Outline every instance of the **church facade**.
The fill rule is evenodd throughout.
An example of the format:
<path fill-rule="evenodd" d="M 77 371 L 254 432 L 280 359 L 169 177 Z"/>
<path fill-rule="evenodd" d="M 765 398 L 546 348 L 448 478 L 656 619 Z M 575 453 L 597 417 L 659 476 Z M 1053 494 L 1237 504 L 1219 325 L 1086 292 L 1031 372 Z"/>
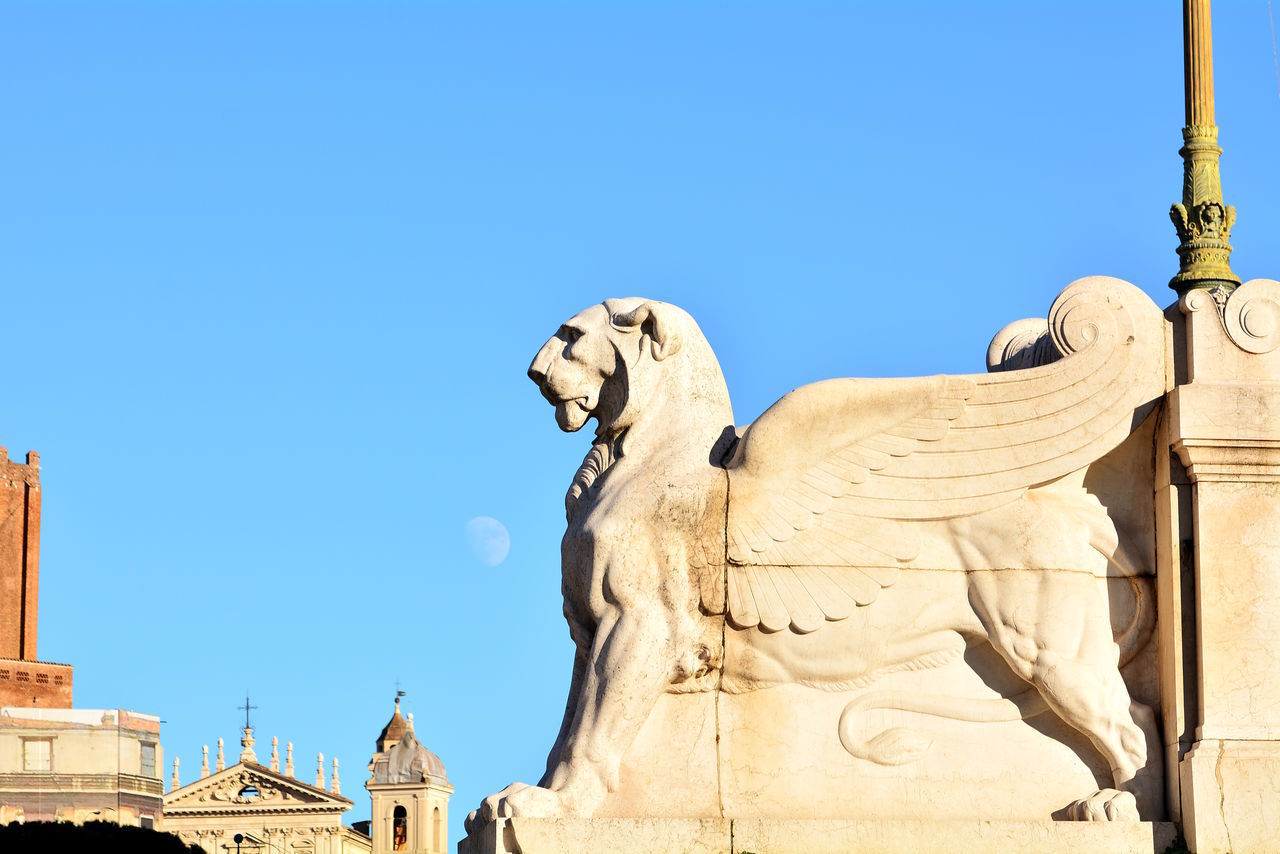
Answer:
<path fill-rule="evenodd" d="M 282 771 L 277 738 L 272 740 L 270 758 L 265 766 L 258 761 L 252 727 L 244 726 L 239 761 L 227 767 L 220 738 L 212 771 L 207 746 L 203 752 L 199 779 L 186 785 L 181 784 L 179 759 L 174 759 L 170 793 L 164 796 L 164 829 L 212 854 L 444 854 L 448 851 L 448 800 L 453 791 L 440 758 L 416 740 L 412 715 L 402 716 L 397 696 L 394 713 L 376 740 L 376 750 L 369 764 L 370 777 L 365 784 L 371 798 L 372 818 L 348 828 L 341 820 L 354 802 L 341 794 L 337 760 L 333 760 L 332 776 L 326 781 L 323 755 L 318 756 L 314 785 L 295 778 L 292 745 L 288 742 Z"/>
<path fill-rule="evenodd" d="M 322 757 L 314 786 L 293 777 L 292 749 L 290 744 L 284 773 L 280 771 L 275 739 L 269 766 L 257 762 L 252 727 L 245 726 L 239 763 L 225 768 L 220 742 L 216 770 L 209 774 L 206 749 L 201 779 L 182 787 L 176 759 L 172 790 L 164 797 L 165 829 L 212 854 L 367 854 L 371 851 L 369 837 L 342 824 L 342 815 L 354 805 L 351 800 L 341 795 L 336 760 L 332 779 L 326 788 Z"/>

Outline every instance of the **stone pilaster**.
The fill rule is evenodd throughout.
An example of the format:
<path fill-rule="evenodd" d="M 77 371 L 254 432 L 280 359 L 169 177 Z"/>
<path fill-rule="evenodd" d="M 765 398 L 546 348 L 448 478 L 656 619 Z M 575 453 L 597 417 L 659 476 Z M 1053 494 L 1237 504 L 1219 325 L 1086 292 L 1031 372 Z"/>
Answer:
<path fill-rule="evenodd" d="M 1179 302 L 1183 322 L 1174 324 L 1175 386 L 1169 396 L 1167 439 L 1190 484 L 1190 518 L 1162 529 L 1168 553 L 1191 550 L 1193 576 L 1187 585 L 1169 583 L 1169 599 L 1181 593 L 1181 609 L 1161 613 L 1186 628 L 1194 610 L 1194 644 L 1175 644 L 1173 651 L 1185 651 L 1181 676 L 1194 684 L 1182 693 L 1184 722 L 1175 723 L 1190 746 L 1179 764 L 1179 809 L 1185 835 L 1192 852 L 1280 850 L 1280 632 L 1280 348 L 1280 281 L 1254 280 L 1234 289 L 1191 290 Z M 1163 569 L 1177 570 L 1171 559 Z M 1180 669 L 1166 666 L 1166 676 Z"/>

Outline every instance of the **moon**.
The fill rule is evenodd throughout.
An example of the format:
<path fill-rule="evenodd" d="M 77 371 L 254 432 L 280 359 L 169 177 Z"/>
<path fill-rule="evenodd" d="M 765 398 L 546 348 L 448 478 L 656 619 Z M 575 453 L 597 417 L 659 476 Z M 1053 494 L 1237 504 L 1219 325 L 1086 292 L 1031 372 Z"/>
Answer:
<path fill-rule="evenodd" d="M 466 523 L 465 534 L 468 544 L 476 558 L 486 566 L 494 567 L 500 565 L 506 558 L 510 549 L 510 536 L 503 524 L 494 518 L 486 516 L 479 516 L 471 519 Z"/>

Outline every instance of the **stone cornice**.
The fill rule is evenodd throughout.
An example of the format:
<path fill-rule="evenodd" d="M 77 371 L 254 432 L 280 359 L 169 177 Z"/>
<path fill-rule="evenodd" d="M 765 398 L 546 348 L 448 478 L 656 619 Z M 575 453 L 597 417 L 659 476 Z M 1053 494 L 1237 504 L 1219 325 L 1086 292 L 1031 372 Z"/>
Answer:
<path fill-rule="evenodd" d="M 1169 395 L 1171 446 L 1186 468 L 1191 482 L 1280 482 L 1280 383 L 1264 382 L 1195 381 L 1175 388 Z"/>
<path fill-rule="evenodd" d="M 163 783 L 160 779 L 128 774 L 78 774 L 27 772 L 0 773 L 0 791 L 11 792 L 118 791 L 157 797 L 163 797 Z"/>
<path fill-rule="evenodd" d="M 1280 482 L 1280 441 L 1252 440 L 1203 439 L 1188 438 L 1175 441 L 1172 446 L 1185 467 L 1192 482 Z"/>
<path fill-rule="evenodd" d="M 164 812 L 166 817 L 183 817 L 212 816 L 216 817 L 269 816 L 282 817 L 296 815 L 307 815 L 328 814 L 335 821 L 340 822 L 343 810 L 338 804 L 304 804 L 251 806 L 240 804 L 232 805 L 166 806 Z"/>

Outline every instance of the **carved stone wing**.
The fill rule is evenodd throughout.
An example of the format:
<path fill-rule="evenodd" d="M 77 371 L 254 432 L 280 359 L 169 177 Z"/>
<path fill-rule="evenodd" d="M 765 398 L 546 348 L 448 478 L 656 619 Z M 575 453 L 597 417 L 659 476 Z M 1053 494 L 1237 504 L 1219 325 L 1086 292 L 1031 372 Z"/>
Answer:
<path fill-rule="evenodd" d="M 1069 285 L 1051 307 L 1048 332 L 1061 358 L 1040 367 L 983 375 L 890 380 L 837 379 L 802 387 L 782 398 L 744 432 L 727 465 L 730 485 L 727 517 L 728 611 L 738 627 L 807 632 L 873 601 L 919 551 L 919 525 L 902 523 L 977 514 L 1016 500 L 1025 490 L 1083 468 L 1116 447 L 1140 423 L 1164 389 L 1163 314 L 1138 288 L 1116 279 L 1092 276 Z"/>

